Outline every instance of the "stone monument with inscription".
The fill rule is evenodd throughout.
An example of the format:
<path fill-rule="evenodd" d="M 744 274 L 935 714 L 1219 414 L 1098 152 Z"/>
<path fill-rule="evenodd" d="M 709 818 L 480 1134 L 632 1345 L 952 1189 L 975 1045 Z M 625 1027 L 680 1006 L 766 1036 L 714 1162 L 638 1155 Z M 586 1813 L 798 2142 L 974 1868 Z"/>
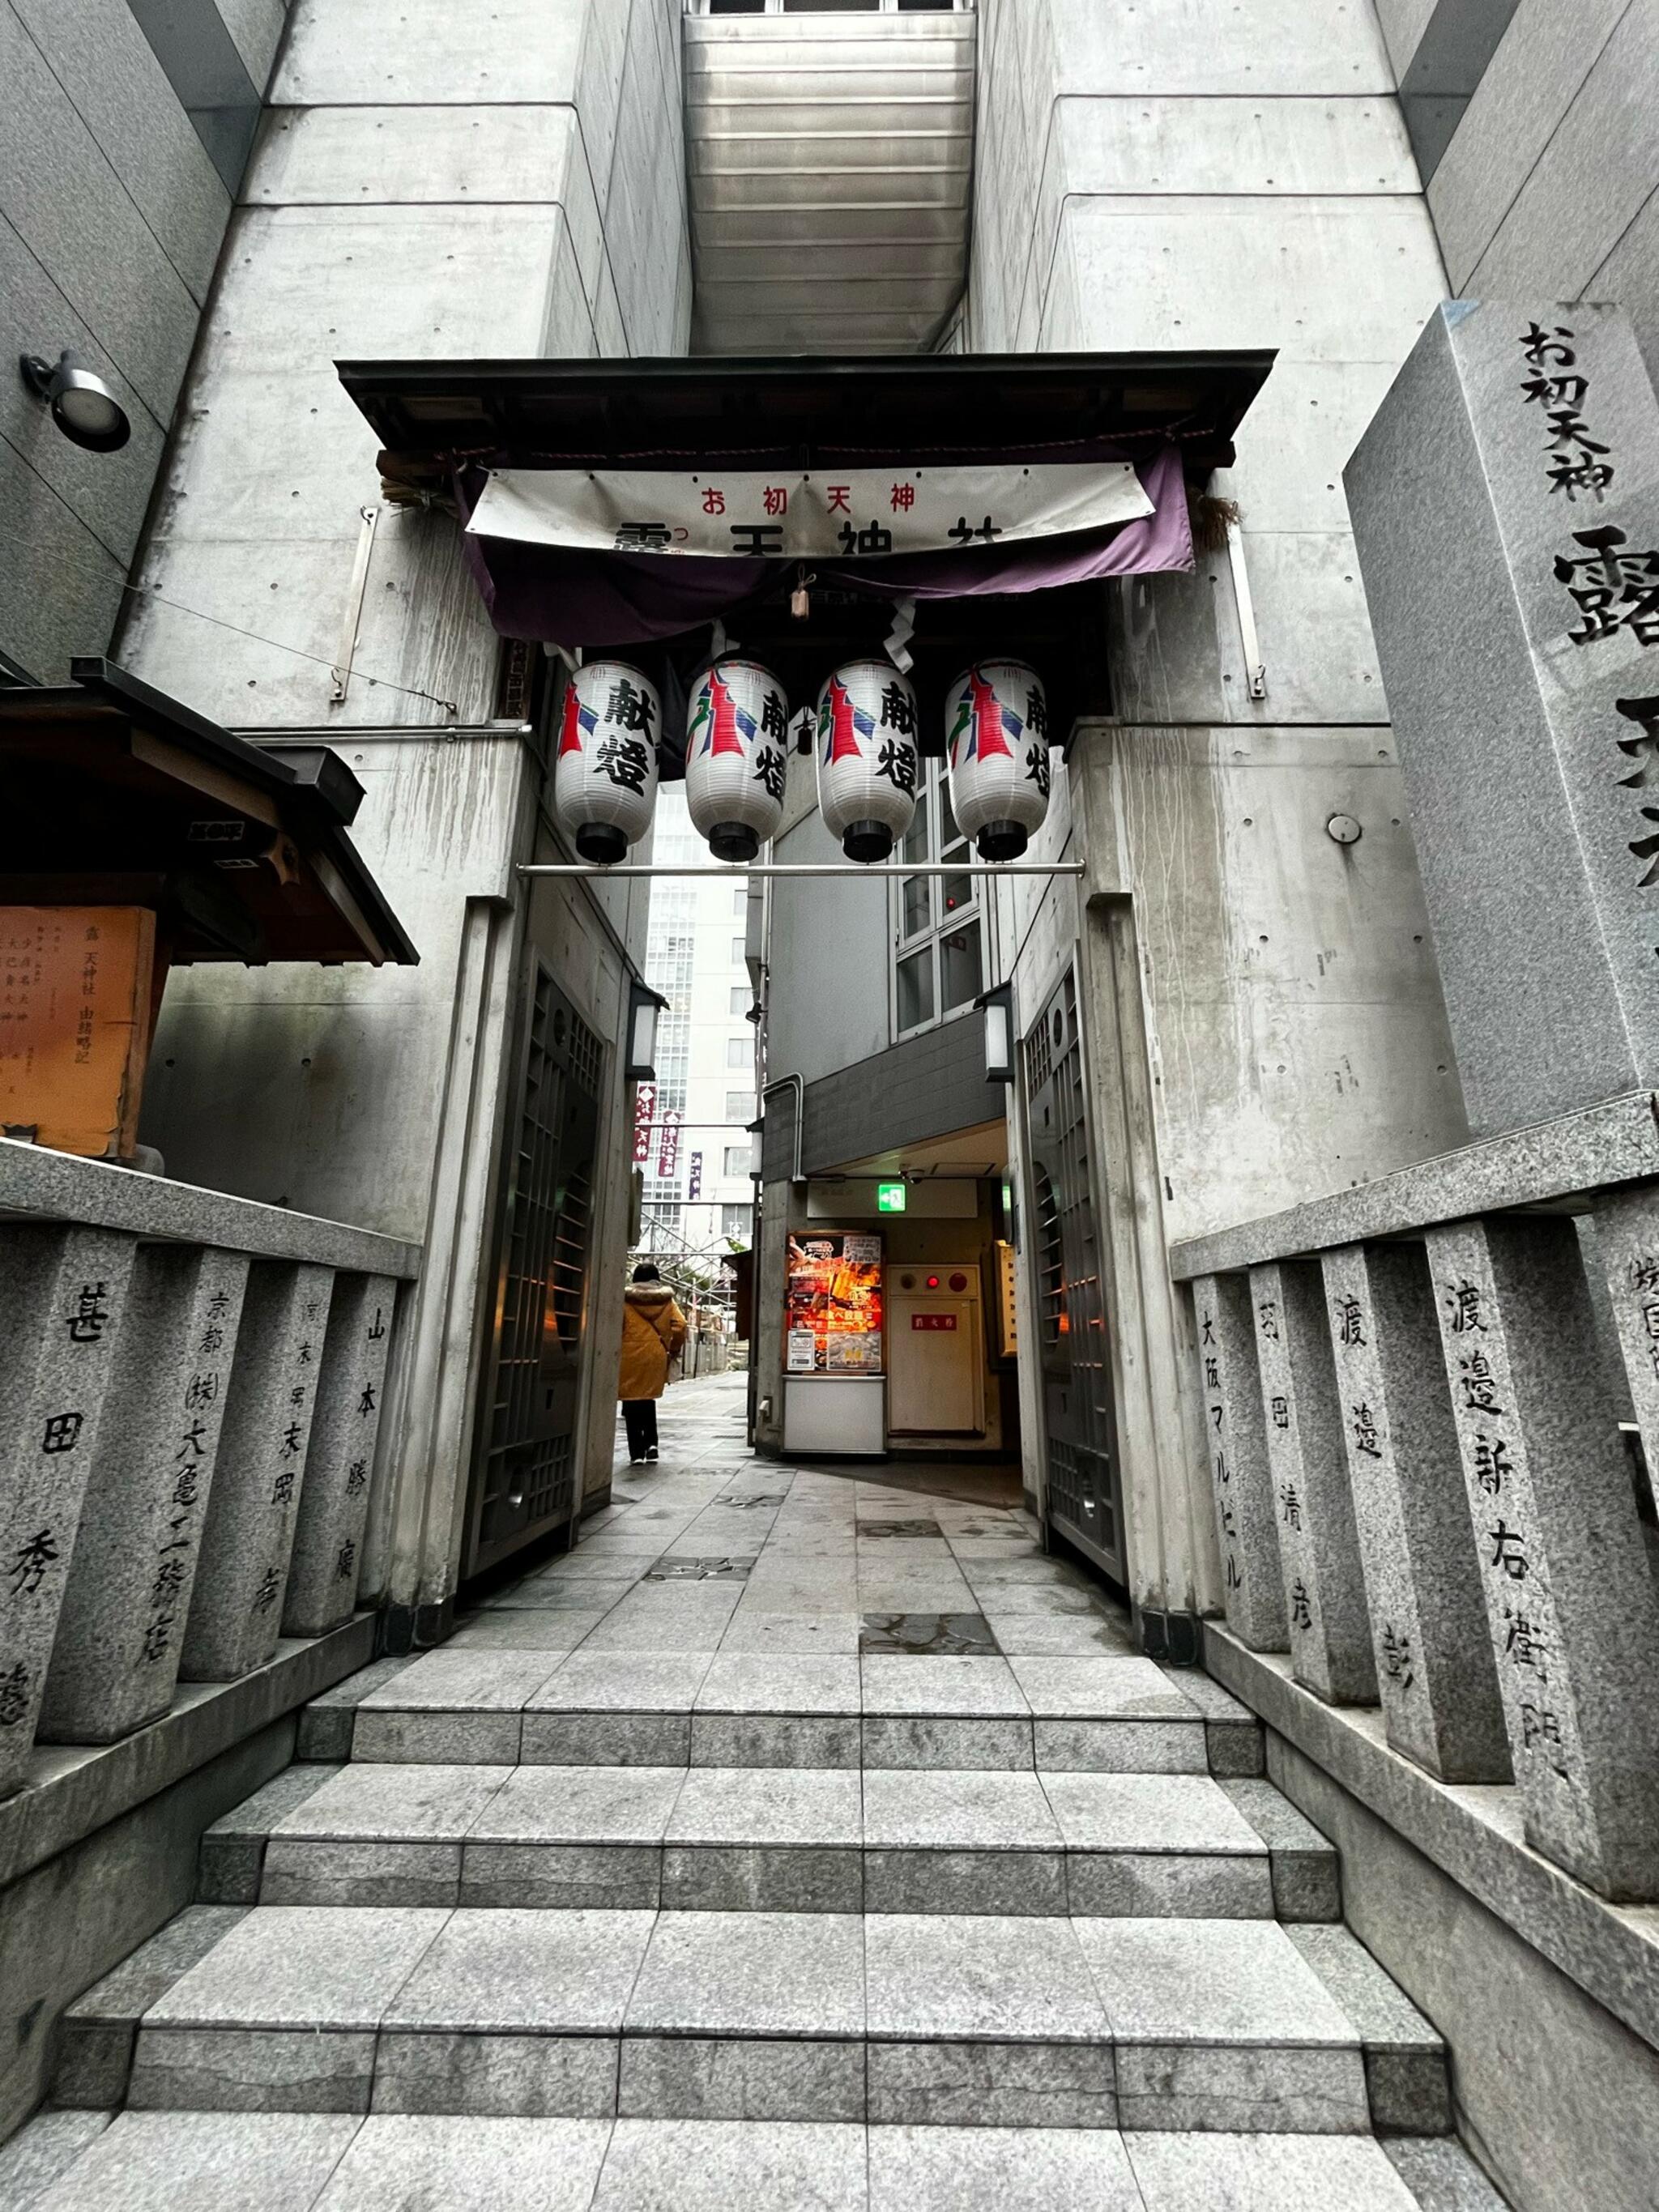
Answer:
<path fill-rule="evenodd" d="M 1610 307 L 1452 301 L 1433 316 L 1345 471 L 1346 487 L 1403 771 L 1449 1016 L 1472 1128 L 1492 1135 L 1659 1082 L 1659 405 L 1626 317 Z"/>

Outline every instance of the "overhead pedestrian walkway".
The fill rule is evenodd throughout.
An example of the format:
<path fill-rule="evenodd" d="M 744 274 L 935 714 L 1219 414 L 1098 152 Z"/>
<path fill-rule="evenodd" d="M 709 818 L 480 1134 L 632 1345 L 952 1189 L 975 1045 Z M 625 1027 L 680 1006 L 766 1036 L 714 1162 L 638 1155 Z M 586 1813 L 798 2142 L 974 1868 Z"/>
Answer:
<path fill-rule="evenodd" d="M 843 2212 L 973 2207 L 1261 2212 L 1474 2212 L 1499 2203 L 1453 2140 L 1446 2052 L 1433 2030 L 1343 1926 L 1337 1854 L 1263 1776 L 1259 1723 L 1203 1674 L 1163 1669 L 1133 1651 L 1125 1618 L 1079 1568 L 1042 1553 L 1025 1514 L 848 1474 L 757 1462 L 743 1444 L 743 1377 L 672 1391 L 657 1468 L 619 1468 L 615 1500 L 578 1548 L 489 1599 L 441 1651 L 371 1667 L 303 1716 L 298 1762 L 206 1835 L 198 1902 L 72 2009 L 65 2027 L 56 2101 L 8 2154 L 40 2185 L 0 2182 L 0 2203 L 58 2212 L 230 2203 L 337 2211 L 510 2202 L 549 2208 L 725 2207 L 739 2196 Z"/>

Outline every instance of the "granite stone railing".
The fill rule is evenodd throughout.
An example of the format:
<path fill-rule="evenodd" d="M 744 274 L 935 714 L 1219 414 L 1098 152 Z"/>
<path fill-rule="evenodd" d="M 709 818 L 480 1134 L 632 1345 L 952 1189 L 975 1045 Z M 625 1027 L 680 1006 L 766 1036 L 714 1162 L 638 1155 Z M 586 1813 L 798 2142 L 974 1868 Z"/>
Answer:
<path fill-rule="evenodd" d="M 0 1797 L 22 1786 L 33 1744 L 111 1743 L 166 1714 L 180 1682 L 227 1682 L 267 1663 L 281 1637 L 317 1638 L 355 1611 L 400 1285 L 417 1273 L 419 1249 L 395 1239 L 11 1141 L 0 1142 Z"/>
<path fill-rule="evenodd" d="M 1296 1681 L 1330 1705 L 1380 1705 L 1389 1745 L 1446 1784 L 1514 1784 L 1533 1847 L 1609 1899 L 1659 1899 L 1659 1614 L 1649 1470 L 1659 1470 L 1659 1100 L 1645 1091 L 1429 1161 L 1343 1194 L 1176 1247 L 1172 1272 L 1189 1285 L 1230 1633 L 1254 1650 L 1289 1653 Z"/>

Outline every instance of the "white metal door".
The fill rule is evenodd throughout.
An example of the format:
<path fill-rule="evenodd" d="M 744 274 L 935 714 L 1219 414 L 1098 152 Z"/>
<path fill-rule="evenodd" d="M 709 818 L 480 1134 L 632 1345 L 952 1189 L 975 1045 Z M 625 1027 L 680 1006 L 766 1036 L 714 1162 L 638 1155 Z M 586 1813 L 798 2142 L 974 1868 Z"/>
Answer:
<path fill-rule="evenodd" d="M 892 1267 L 888 1273 L 889 1432 L 890 1436 L 980 1435 L 985 1431 L 984 1364 L 977 1269 L 964 1267 L 921 1272 L 914 1267 Z M 929 1288 L 930 1275 L 939 1284 Z"/>

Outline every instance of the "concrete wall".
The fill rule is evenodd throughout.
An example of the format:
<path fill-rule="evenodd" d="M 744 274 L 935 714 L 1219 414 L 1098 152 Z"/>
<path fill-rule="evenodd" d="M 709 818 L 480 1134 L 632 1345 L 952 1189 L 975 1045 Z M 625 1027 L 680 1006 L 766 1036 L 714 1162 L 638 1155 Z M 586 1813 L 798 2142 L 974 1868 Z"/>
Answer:
<path fill-rule="evenodd" d="M 1479 299 L 1517 295 L 1619 302 L 1632 316 L 1651 374 L 1659 375 L 1659 22 L 1644 0 L 1519 0 L 1489 54 L 1428 181 L 1427 198 L 1443 248 L 1450 293 Z M 1455 12 L 1450 0 L 1432 9 L 1418 0 L 1384 0 L 1383 15 L 1403 88 L 1420 70 L 1438 18 Z M 1472 13 L 1489 12 L 1493 0 L 1482 0 Z"/>
<path fill-rule="evenodd" d="M 489 723 L 500 653 L 448 516 L 391 508 L 380 515 L 348 700 L 331 708 L 330 680 L 366 507 L 379 504 L 374 439 L 340 388 L 332 363 L 347 356 L 465 357 L 671 349 L 683 339 L 687 309 L 677 175 L 656 151 L 678 128 L 668 0 L 502 7 L 495 47 L 440 0 L 310 0 L 298 9 L 225 256 L 215 306 L 139 571 L 121 658 L 147 680 L 232 727 L 326 730 L 369 791 L 354 833 L 422 955 L 416 970 L 204 969 L 173 977 L 162 1019 L 146 1128 L 174 1172 L 266 1199 L 424 1233 L 439 1113 L 453 1082 L 452 1017 L 465 956 L 469 900 L 512 907 L 540 759 L 504 726 L 457 740 L 421 730 Z M 616 972 L 580 1010 L 604 1036 L 614 1033 Z M 643 910 L 611 893 L 612 925 Z M 605 924 L 591 912 L 579 927 L 602 940 Z"/>
<path fill-rule="evenodd" d="M 1277 349 L 1277 363 L 1238 440 L 1237 466 L 1216 487 L 1240 501 L 1245 557 L 1267 674 L 1267 697 L 1251 700 L 1228 561 L 1201 558 L 1194 576 L 1138 580 L 1115 590 L 1109 615 L 1118 728 L 1085 733 L 1072 763 L 1074 799 L 1088 831 L 1091 894 L 1126 893 L 1137 906 L 1169 1221 L 1236 1219 L 1370 1176 L 1458 1140 L 1465 1129 L 1341 486 L 1340 469 L 1444 287 L 1438 254 L 1396 103 L 1388 47 L 1368 12 L 1297 0 L 1255 0 L 1219 14 L 1177 0 L 1106 20 L 1080 0 L 990 0 L 984 15 L 983 165 L 969 328 L 975 349 Z M 1362 820 L 1360 844 L 1336 847 L 1324 825 L 1338 811 Z M 1019 943 L 1029 917 L 1017 912 L 1003 941 Z"/>
<path fill-rule="evenodd" d="M 441 358 L 678 351 L 689 309 L 678 152 L 678 92 L 667 1 L 520 0 L 497 9 L 493 38 L 441 0 L 307 0 L 297 9 L 227 247 L 216 306 L 137 578 L 137 609 L 122 638 L 128 663 L 227 726 L 430 723 L 489 716 L 497 662 L 495 642 L 446 517 L 396 511 L 384 517 L 365 600 L 348 711 L 330 713 L 328 670 L 337 649 L 363 506 L 378 502 L 374 438 L 339 387 L 332 363 L 343 357 Z"/>
<path fill-rule="evenodd" d="M 1459 1089 L 1394 745 L 1388 728 L 1293 726 L 1274 728 L 1086 728 L 1072 765 L 1088 818 L 1086 896 L 1124 893 L 1135 903 L 1148 1042 L 1156 1087 L 1165 1232 L 1174 1240 L 1273 1211 L 1295 1200 L 1362 1182 L 1459 1141 L 1463 1133 Z M 1338 814 L 1361 823 L 1358 842 L 1339 844 L 1325 827 Z"/>
<path fill-rule="evenodd" d="M 822 878 L 775 882 L 772 891 L 768 958 L 775 982 L 768 1002 L 767 1082 L 798 1073 L 808 1083 L 885 1050 L 890 1040 L 890 982 L 892 937 L 886 879 L 863 884 Z M 812 792 L 811 808 L 773 844 L 773 860 L 793 866 L 842 860 L 840 841 L 830 836 L 816 808 L 813 758 L 791 757 L 789 798 L 799 805 Z M 858 1145 L 845 1157 L 857 1157 L 874 1147 Z"/>
<path fill-rule="evenodd" d="M 159 1031 L 144 1131 L 175 1174 L 362 1223 L 397 1220 L 425 1245 L 390 1540 L 388 1590 L 397 1603 L 437 1604 L 453 1589 L 481 1334 L 480 1288 L 496 1201 L 499 1133 L 511 1090 L 525 945 L 533 940 L 590 1026 L 609 1044 L 621 1032 L 627 958 L 643 952 L 643 889 L 522 896 L 514 862 L 553 851 L 542 813 L 540 748 L 492 716 L 501 653 L 447 515 L 390 507 L 379 512 L 347 700 L 329 696 L 366 510 L 380 506 L 374 438 L 337 384 L 337 359 L 621 355 L 682 350 L 690 309 L 679 137 L 678 10 L 666 0 L 499 0 L 488 24 L 439 0 L 301 0 L 294 12 L 141 558 L 119 657 L 148 682 L 252 736 L 298 727 L 327 733 L 368 788 L 354 834 L 422 956 L 416 969 L 201 969 L 172 977 Z M 623 1249 L 627 1159 L 619 1094 L 608 1077 L 595 1238 L 598 1277 Z M 609 1374 L 585 1408 L 584 1485 L 609 1469 Z M 605 1322 L 595 1314 L 595 1374 L 606 1363 Z"/>
<path fill-rule="evenodd" d="M 7 517 L 7 557 L 0 564 L 0 651 L 40 682 L 66 681 L 70 656 L 102 653 L 110 639 L 231 209 L 231 193 L 127 0 L 0 0 L 0 505 Z M 133 426 L 129 444 L 115 454 L 88 454 L 64 439 L 15 373 L 21 351 L 55 359 L 66 346 L 80 351 L 115 393 Z M 263 87 L 282 27 L 285 0 L 227 0 L 222 16 L 210 0 L 198 0 L 197 12 L 240 49 L 244 82 Z"/>

